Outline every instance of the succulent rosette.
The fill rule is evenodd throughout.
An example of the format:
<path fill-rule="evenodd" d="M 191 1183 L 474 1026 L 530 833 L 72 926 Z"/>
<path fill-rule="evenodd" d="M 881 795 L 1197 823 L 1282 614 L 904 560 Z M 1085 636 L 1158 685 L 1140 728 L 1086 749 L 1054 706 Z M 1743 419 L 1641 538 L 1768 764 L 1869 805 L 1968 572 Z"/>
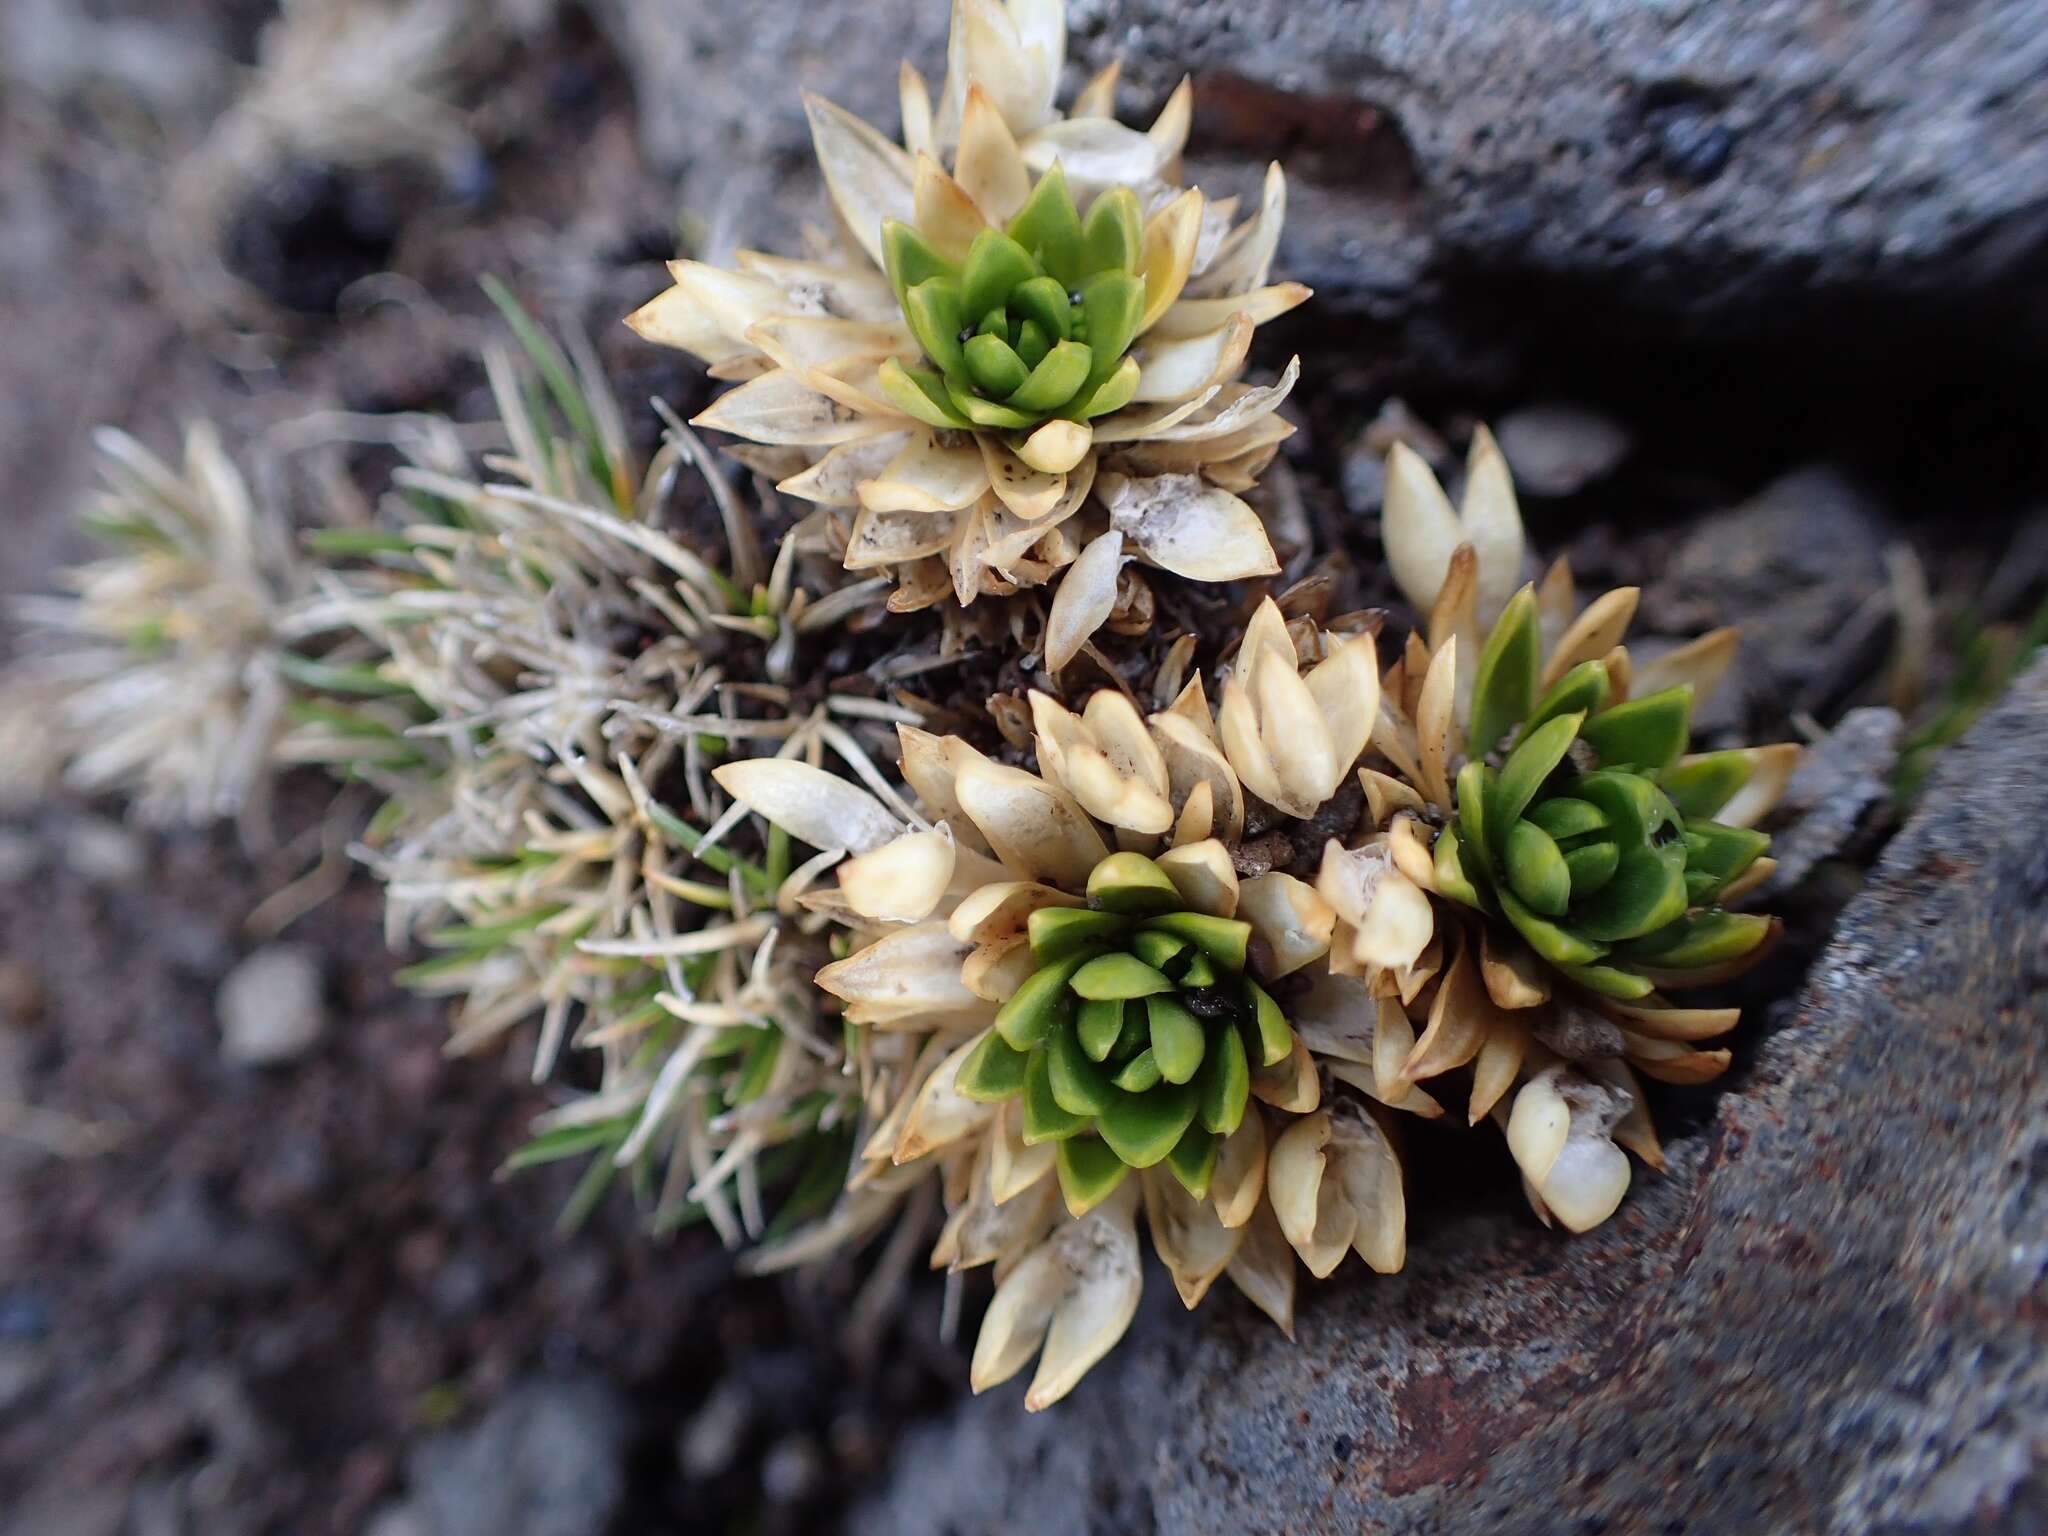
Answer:
<path fill-rule="evenodd" d="M 1302 990 L 1337 938 L 1398 956 L 1415 914 L 1389 902 L 1354 930 L 1306 879 L 1277 868 L 1242 875 L 1233 854 L 1254 815 L 1269 827 L 1298 824 L 1254 785 L 1312 812 L 1338 796 L 1377 718 L 1378 677 L 1372 636 L 1289 625 L 1267 600 L 1213 709 L 1200 678 L 1157 680 L 1166 705 L 1147 716 L 1121 691 L 1096 691 L 1077 713 L 1044 694 L 1032 694 L 1038 772 L 995 761 L 961 738 L 901 730 L 902 807 L 825 769 L 787 758 L 727 764 L 715 778 L 740 803 L 816 849 L 844 852 L 836 882 L 796 898 L 850 928 L 851 952 L 818 973 L 818 987 L 839 1000 L 871 1119 L 841 1208 L 764 1261 L 804 1257 L 888 1218 L 909 1185 L 937 1170 L 949 1215 L 933 1262 L 953 1268 L 995 1264 L 1000 1282 L 974 1357 L 975 1386 L 992 1386 L 1042 1355 L 1026 1404 L 1056 1401 L 1121 1334 L 1138 1301 L 1137 1211 L 1189 1307 L 1225 1274 L 1284 1327 L 1291 1327 L 1296 1255 L 1320 1275 L 1355 1250 L 1377 1269 L 1400 1267 L 1406 1213 L 1395 1147 L 1372 1096 L 1324 1105 L 1324 1082 L 1277 989 L 1301 995 L 1306 1027 L 1335 1040 L 1349 992 Z M 1320 848 L 1324 833 L 1304 827 L 1303 848 Z"/>
<path fill-rule="evenodd" d="M 1790 744 L 1688 754 L 1692 709 L 1722 683 L 1735 659 L 1736 633 L 1721 629 L 1638 667 L 1622 642 L 1636 610 L 1636 589 L 1614 589 L 1579 610 L 1569 566 L 1560 559 L 1538 583 L 1517 587 L 1523 556 L 1521 525 L 1506 464 L 1483 427 L 1474 437 L 1463 504 L 1454 510 L 1422 459 L 1403 446 L 1390 452 L 1383 532 L 1395 577 L 1428 620 L 1386 679 L 1392 726 L 1374 738 L 1393 771 L 1363 770 L 1368 795 L 1408 878 L 1441 900 L 1434 942 L 1443 972 L 1408 1058 L 1380 1071 L 1383 1091 L 1471 1065 L 1470 1119 L 1501 1119 L 1537 1209 L 1580 1231 L 1608 1217 L 1629 1186 L 1626 1147 L 1655 1167 L 1663 1162 L 1637 1074 L 1677 1083 L 1705 1082 L 1727 1068 L 1730 1051 L 1697 1047 L 1736 1025 L 1737 1008 L 1682 1008 L 1664 994 L 1731 979 L 1763 956 L 1780 930 L 1775 919 L 1730 909 L 1769 877 L 1768 838 L 1754 828 L 1781 796 L 1799 751 Z"/>
<path fill-rule="evenodd" d="M 1293 1036 L 1276 1001 L 1245 972 L 1252 924 L 1190 906 L 1170 872 L 1184 866 L 1196 897 L 1215 894 L 1211 848 L 1196 844 L 1189 859 L 1164 865 L 1132 851 L 1109 854 L 1087 876 L 1085 906 L 1048 905 L 1030 913 L 1026 945 L 1037 968 L 1019 985 L 957 1074 L 959 1092 L 987 1103 L 1018 1099 L 1025 1142 L 1056 1144 L 1058 1178 L 1070 1212 L 1083 1216 L 1134 1170 L 1163 1165 L 1195 1201 L 1206 1199 L 1222 1141 L 1240 1128 L 1249 1102 L 1252 1069 L 1280 1066 L 1293 1052 Z"/>
<path fill-rule="evenodd" d="M 1049 649 L 1060 666 L 1112 611 L 1124 566 L 1133 559 L 1202 582 L 1276 573 L 1279 566 L 1259 516 L 1241 499 L 1292 429 L 1274 413 L 1297 377 L 1294 364 L 1269 388 L 1238 383 L 1255 328 L 1308 297 L 1301 284 L 1268 282 L 1285 210 L 1285 178 L 1271 166 L 1255 214 L 1233 228 L 1234 204 L 1177 184 L 1193 103 L 1185 81 L 1145 132 L 1114 120 L 1115 66 L 1095 77 L 1063 116 L 1054 103 L 1066 47 L 1063 0 L 956 0 L 946 80 L 935 103 L 922 76 L 904 66 L 900 145 L 818 96 L 805 96 L 818 161 L 842 229 L 838 254 L 800 261 L 742 250 L 732 271 L 689 260 L 673 263 L 675 284 L 630 319 L 648 339 L 683 348 L 738 385 L 697 420 L 749 442 L 742 455 L 839 528 L 848 568 L 892 572 L 898 611 L 1046 585 L 1088 552 Z"/>

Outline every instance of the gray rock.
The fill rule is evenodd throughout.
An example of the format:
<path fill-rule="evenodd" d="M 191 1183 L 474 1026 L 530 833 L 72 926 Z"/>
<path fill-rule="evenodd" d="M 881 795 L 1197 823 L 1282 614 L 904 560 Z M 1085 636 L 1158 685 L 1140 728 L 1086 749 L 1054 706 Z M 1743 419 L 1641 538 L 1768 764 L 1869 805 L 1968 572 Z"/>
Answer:
<path fill-rule="evenodd" d="M 412 1513 L 425 1519 L 430 1536 L 605 1536 L 624 1502 L 630 1421 L 626 1405 L 616 1386 L 597 1377 L 538 1376 L 514 1386 L 473 1427 L 440 1433 L 420 1445 L 407 1460 Z"/>
<path fill-rule="evenodd" d="M 1625 460 L 1633 444 L 1629 434 L 1616 420 L 1598 411 L 1566 402 L 1545 402 L 1517 408 L 1500 418 L 1494 427 L 1497 442 L 1512 471 L 1518 490 L 1544 497 L 1567 497 L 1612 473 Z"/>
<path fill-rule="evenodd" d="M 895 1536 L 974 1536 L 1008 1529 L 1018 1507 L 1049 1511 L 1042 1528 L 1091 1533 L 1534 1533 L 1657 1531 L 1949 1536 L 2048 1529 L 2048 1359 L 2040 1328 L 2048 1285 L 2048 860 L 2048 664 L 2041 664 L 1939 762 L 1923 811 L 1896 837 L 1814 968 L 1789 1023 L 1763 1038 L 1753 1023 L 1740 1039 L 1741 1073 L 1702 1126 L 1669 1141 L 1669 1175 L 1639 1180 L 1614 1220 L 1582 1238 L 1546 1232 L 1515 1205 L 1412 1213 L 1407 1270 L 1391 1278 L 1347 1268 L 1306 1294 L 1292 1345 L 1234 1296 L 1214 1296 L 1193 1320 L 1156 1306 L 1068 1403 L 1029 1419 L 1012 1384 L 905 1442 L 893 1485 L 856 1516 L 852 1529 Z"/>
<path fill-rule="evenodd" d="M 1294 181 L 1283 266 L 1337 305 L 1391 317 L 1412 313 L 1443 275 L 1522 273 L 1596 286 L 1604 299 L 1725 339 L 1742 330 L 1758 335 L 1832 297 L 1860 300 L 1891 329 L 1920 315 L 1930 341 L 1956 343 L 1940 317 L 1976 315 L 1981 338 L 2019 351 L 2048 334 L 2048 304 L 2034 278 L 2048 239 L 2048 32 L 2031 0 L 1955 0 L 1933 16 L 1919 0 L 1875 0 L 1846 11 L 1827 0 L 1549 0 L 1450 6 L 1435 0 L 1072 0 L 1071 88 L 1114 56 L 1125 58 L 1124 115 L 1143 121 L 1185 72 L 1197 77 L 1198 122 L 1190 169 L 1238 189 L 1267 158 L 1285 157 Z M 934 81 L 940 73 L 945 8 L 922 0 L 818 0 L 802 6 L 761 6 L 750 0 L 600 0 L 597 6 L 636 77 L 644 140 L 657 163 L 684 176 L 684 203 L 714 255 L 739 238 L 789 240 L 810 173 L 797 87 L 816 89 L 894 133 L 898 58 L 907 53 Z M 1571 324 L 1570 308 L 1526 316 L 1523 328 Z"/>
<path fill-rule="evenodd" d="M 179 1180 L 169 1184 L 121 1239 L 112 1264 L 116 1281 L 132 1292 L 165 1284 L 214 1291 L 224 1294 L 255 1294 L 282 1289 L 298 1271 L 299 1257 L 292 1245 L 278 1233 L 229 1213 L 195 1181 Z"/>
<path fill-rule="evenodd" d="M 1898 712 L 1888 707 L 1866 707 L 1850 711 L 1828 735 L 1808 750 L 1788 785 L 1779 814 L 1785 824 L 1773 837 L 1771 853 L 1778 863 L 1756 904 L 1767 907 L 1772 897 L 1799 885 L 1819 862 L 1848 853 L 1883 819 L 1891 804 L 1891 778 L 1904 726 Z"/>
<path fill-rule="evenodd" d="M 222 1035 L 222 1053 L 229 1061 L 244 1065 L 274 1065 L 294 1061 L 315 1049 L 326 1029 L 326 1010 L 322 992 L 319 950 L 301 944 L 272 944 L 256 951 L 236 966 L 222 982 L 216 1003 Z"/>
<path fill-rule="evenodd" d="M 1753 714 L 1781 716 L 1790 708 L 1830 717 L 1838 700 L 1881 663 L 1892 627 L 1882 552 L 1889 534 L 1885 511 L 1866 489 L 1824 464 L 1789 472 L 1739 506 L 1694 520 L 1661 576 L 1644 591 L 1641 611 L 1646 624 L 1665 634 L 1691 636 L 1724 624 L 1742 629 L 1742 649 L 1727 683 L 1695 713 L 1695 729 L 1705 738 L 1727 733 L 1750 738 Z"/>

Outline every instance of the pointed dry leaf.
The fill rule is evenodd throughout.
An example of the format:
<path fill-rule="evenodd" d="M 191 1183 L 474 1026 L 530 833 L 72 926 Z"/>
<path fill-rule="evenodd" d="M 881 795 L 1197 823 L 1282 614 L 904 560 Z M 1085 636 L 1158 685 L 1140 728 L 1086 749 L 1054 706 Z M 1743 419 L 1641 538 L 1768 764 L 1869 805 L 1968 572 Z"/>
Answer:
<path fill-rule="evenodd" d="M 750 810 L 782 828 L 798 840 L 820 850 L 842 848 L 854 853 L 867 853 L 894 839 L 903 830 L 900 823 L 871 793 L 834 774 L 793 759 L 755 759 L 723 765 L 712 774 L 721 787 Z"/>

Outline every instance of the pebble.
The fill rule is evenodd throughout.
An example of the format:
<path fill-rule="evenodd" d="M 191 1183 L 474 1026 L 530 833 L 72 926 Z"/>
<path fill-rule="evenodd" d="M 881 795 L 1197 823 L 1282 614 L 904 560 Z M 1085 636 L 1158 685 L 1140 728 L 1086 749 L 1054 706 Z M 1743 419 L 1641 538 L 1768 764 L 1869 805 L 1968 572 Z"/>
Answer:
<path fill-rule="evenodd" d="M 539 1374 L 517 1384 L 473 1426 L 439 1432 L 415 1448 L 407 1463 L 413 1507 L 436 1536 L 603 1536 L 613 1528 L 625 1501 L 631 1417 L 619 1388 L 598 1377 Z"/>
<path fill-rule="evenodd" d="M 1611 474 L 1628 457 L 1633 441 L 1621 424 L 1593 409 L 1567 402 L 1541 402 L 1513 410 L 1501 418 L 1495 428 L 1497 444 L 1510 465 L 1518 490 L 1544 497 L 1567 497 Z"/>
<path fill-rule="evenodd" d="M 272 1065 L 290 1062 L 306 1055 L 318 1044 L 327 1026 L 318 952 L 307 946 L 278 943 L 259 950 L 240 963 L 222 983 L 217 1000 L 217 1012 L 222 1034 L 222 1056 L 241 1065 Z"/>
<path fill-rule="evenodd" d="M 815 1440 L 807 1434 L 795 1433 L 783 1437 L 772 1446 L 763 1461 L 761 1475 L 764 1495 L 773 1503 L 791 1505 L 805 1502 L 817 1491 L 825 1471 L 824 1459 Z"/>
<path fill-rule="evenodd" d="M 700 1408 L 690 1417 L 678 1437 L 677 1456 L 684 1478 L 690 1481 L 708 1481 L 726 1471 L 736 1461 L 753 1421 L 753 1404 L 747 1389 L 733 1376 L 722 1380 Z"/>
<path fill-rule="evenodd" d="M 132 884 L 142 877 L 147 867 L 142 841 L 125 827 L 104 818 L 81 817 L 71 823 L 62 836 L 62 850 L 65 867 L 92 885 L 106 887 Z"/>

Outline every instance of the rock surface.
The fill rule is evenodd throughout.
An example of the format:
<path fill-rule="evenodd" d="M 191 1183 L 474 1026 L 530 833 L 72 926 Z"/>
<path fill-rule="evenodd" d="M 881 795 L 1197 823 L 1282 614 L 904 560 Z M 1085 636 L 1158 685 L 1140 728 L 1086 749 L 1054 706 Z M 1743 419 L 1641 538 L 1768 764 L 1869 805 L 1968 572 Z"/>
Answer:
<path fill-rule="evenodd" d="M 2048 1312 L 2048 849 L 2036 832 L 2048 814 L 2048 665 L 2038 666 L 1939 764 L 1920 813 L 1892 843 L 1813 972 L 1793 1018 L 1769 1037 L 1744 1041 L 1742 1074 L 1702 1127 L 1672 1142 L 1669 1177 L 1641 1177 L 1617 1218 L 1585 1238 L 1560 1238 L 1509 1207 L 1415 1220 L 1406 1272 L 1385 1279 L 1358 1270 L 1308 1293 L 1291 1346 L 1234 1297 L 1212 1299 L 1199 1323 L 1170 1315 L 1156 1293 L 1129 1341 L 1066 1404 L 1032 1420 L 1008 1386 L 902 1446 L 894 1484 L 853 1527 L 892 1536 L 996 1533 L 1020 1507 L 1049 1511 L 1046 1529 L 1109 1533 L 1618 1531 L 1928 1533 L 2040 1531 L 2048 1520 Z"/>
<path fill-rule="evenodd" d="M 1073 79 L 1121 54 L 1126 63 L 1123 114 L 1142 120 L 1186 71 L 1197 79 L 1196 171 L 1207 176 L 1282 157 L 1294 180 L 1285 266 L 1341 306 L 1399 316 L 1427 297 L 1432 280 L 1506 271 L 1598 287 L 1603 301 L 1671 318 L 1686 332 L 1759 336 L 1845 296 L 1890 321 L 1972 315 L 1978 340 L 2020 354 L 2048 333 L 2048 287 L 2012 303 L 2004 290 L 2048 267 L 2048 33 L 2028 0 L 1958 0 L 1933 12 L 1917 0 L 1879 0 L 1846 9 L 1827 0 L 1514 0 L 1492 5 L 1445 5 L 1436 0 L 1071 0 Z M 686 174 L 685 203 L 714 252 L 732 239 L 793 238 L 775 192 L 809 173 L 798 87 L 815 88 L 894 133 L 897 60 L 906 53 L 936 79 L 946 23 L 939 0 L 823 0 L 801 7 L 761 7 L 748 0 L 602 0 L 598 7 L 636 76 L 644 140 L 659 163 Z"/>
<path fill-rule="evenodd" d="M 1756 704 L 1832 717 L 1843 691 L 1881 666 L 1893 629 L 1882 551 L 1892 531 L 1887 511 L 1867 487 L 1827 464 L 1804 467 L 1779 477 L 1738 506 L 1699 518 L 1687 529 L 1659 575 L 1644 590 L 1642 612 L 1664 634 L 1693 636 L 1727 623 L 1741 626 L 1739 662 L 1726 684 L 1695 716 L 1694 729 L 1705 736 L 1728 730 L 1746 736 Z"/>
<path fill-rule="evenodd" d="M 385 1511 L 383 1517 L 397 1531 L 418 1530 L 422 1536 L 601 1536 L 611 1528 L 624 1502 L 630 1417 L 619 1389 L 597 1377 L 536 1377 L 513 1388 L 473 1427 L 441 1434 L 420 1446 L 411 1459 L 407 1474 L 414 1491 L 409 1504 Z"/>

